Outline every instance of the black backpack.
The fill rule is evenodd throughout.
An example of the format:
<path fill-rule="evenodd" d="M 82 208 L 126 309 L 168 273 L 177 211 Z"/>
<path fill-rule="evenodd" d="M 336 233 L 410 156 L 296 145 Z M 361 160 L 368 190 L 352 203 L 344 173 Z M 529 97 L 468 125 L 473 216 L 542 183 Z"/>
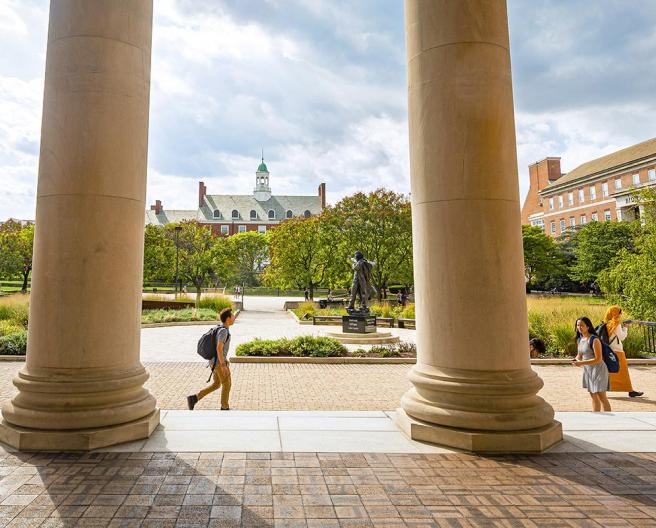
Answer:
<path fill-rule="evenodd" d="M 595 338 L 599 338 L 602 349 L 602 358 L 610 374 L 619 372 L 620 366 L 617 356 L 610 346 L 610 345 L 605 342 L 598 336 L 592 335 L 589 340 L 589 345 L 590 349 L 593 349 L 593 343 Z"/>
<path fill-rule="evenodd" d="M 218 360 L 217 355 L 217 336 L 220 329 L 224 328 L 222 324 L 216 325 L 218 326 L 213 327 L 200 337 L 197 346 L 197 353 L 204 359 L 212 362 L 211 371 L 208 380 L 209 383 Z M 228 332 L 228 338 L 230 337 L 229 330 Z"/>
<path fill-rule="evenodd" d="M 595 331 L 597 335 L 600 339 L 602 343 L 609 344 L 609 336 L 606 324 L 605 322 L 601 322 L 595 329 Z"/>

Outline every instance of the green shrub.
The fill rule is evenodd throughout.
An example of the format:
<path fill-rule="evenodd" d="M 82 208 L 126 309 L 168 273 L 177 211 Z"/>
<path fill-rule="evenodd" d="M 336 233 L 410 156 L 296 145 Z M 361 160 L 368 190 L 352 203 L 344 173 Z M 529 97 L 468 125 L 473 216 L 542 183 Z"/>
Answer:
<path fill-rule="evenodd" d="M 547 352 L 555 356 L 561 356 L 572 357 L 576 356 L 577 352 L 576 334 L 574 333 L 573 324 L 568 322 L 566 323 L 556 323 L 552 325 L 551 329 L 549 345 L 548 344 Z"/>
<path fill-rule="evenodd" d="M 404 308 L 401 313 L 401 318 L 408 319 L 415 319 L 415 304 L 414 303 L 410 304 L 409 304 L 405 307 Z"/>
<path fill-rule="evenodd" d="M 0 321 L 11 321 L 24 328 L 27 328 L 29 312 L 29 309 L 27 303 L 11 302 L 8 302 L 0 304 Z"/>
<path fill-rule="evenodd" d="M 219 313 L 224 309 L 233 307 L 231 300 L 227 297 L 222 295 L 216 296 L 210 296 L 202 297 L 199 304 L 199 308 L 204 309 L 211 309 L 218 313 Z"/>
<path fill-rule="evenodd" d="M 141 318 L 142 324 L 166 323 L 171 322 L 207 321 L 218 321 L 218 313 L 211 309 L 206 309 L 185 308 L 187 309 L 175 310 L 162 309 L 156 310 L 143 310 Z"/>
<path fill-rule="evenodd" d="M 393 345 L 373 345 L 369 350 L 369 354 L 376 354 L 382 358 L 393 357 L 399 357 L 400 354 L 397 348 Z"/>
<path fill-rule="evenodd" d="M 305 313 L 309 313 L 310 315 L 314 315 L 318 310 L 316 304 L 312 301 L 301 302 L 297 309 L 300 313 L 304 314 Z"/>
<path fill-rule="evenodd" d="M 27 346 L 27 330 L 22 330 L 0 337 L 0 355 L 25 355 Z"/>
<path fill-rule="evenodd" d="M 340 343 L 336 340 L 328 337 L 301 336 L 293 339 L 264 340 L 258 339 L 239 345 L 236 350 L 236 356 L 285 356 L 308 357 L 328 357 L 345 356 L 348 350 Z"/>
<path fill-rule="evenodd" d="M 645 353 L 644 338 L 642 331 L 640 328 L 633 326 L 629 331 L 627 336 L 623 343 L 623 347 L 627 358 L 638 358 Z"/>
<path fill-rule="evenodd" d="M 0 320 L 0 336 L 4 336 L 25 330 L 23 326 L 18 324 L 12 320 Z"/>

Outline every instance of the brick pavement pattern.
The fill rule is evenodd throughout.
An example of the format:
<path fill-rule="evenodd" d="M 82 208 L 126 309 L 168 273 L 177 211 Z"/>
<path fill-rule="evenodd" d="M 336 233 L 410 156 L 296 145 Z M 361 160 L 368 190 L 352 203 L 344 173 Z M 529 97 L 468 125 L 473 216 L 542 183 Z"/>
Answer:
<path fill-rule="evenodd" d="M 555 454 L 539 456 L 478 457 L 464 454 L 434 455 L 276 453 L 169 453 L 0 454 L 0 527 L 70 527 L 74 526 L 167 528 L 180 527 L 300 527 L 318 528 L 393 527 L 532 527 L 656 527 L 656 455 L 639 454 Z"/>
<path fill-rule="evenodd" d="M 411 386 L 406 377 L 411 365 L 329 365 L 293 364 L 232 364 L 233 386 L 231 394 L 231 408 L 243 410 L 392 410 L 398 407 L 401 395 Z M 146 384 L 156 397 L 161 409 L 186 409 L 185 396 L 196 392 L 205 385 L 209 370 L 201 363 L 168 363 L 145 363 L 152 378 Z M 569 366 L 534 366 L 546 384 L 540 394 L 559 411 L 589 411 L 591 406 L 587 392 L 581 388 L 580 369 Z M 656 411 L 656 384 L 655 367 L 639 366 L 630 368 L 634 385 L 637 389 L 645 391 L 645 398 L 630 398 L 624 393 L 608 393 L 614 411 Z M 11 381 L 23 364 L 19 362 L 2 362 L 0 366 L 0 402 L 12 397 L 16 391 Z M 197 409 L 215 409 L 219 407 L 218 391 L 199 402 Z"/>

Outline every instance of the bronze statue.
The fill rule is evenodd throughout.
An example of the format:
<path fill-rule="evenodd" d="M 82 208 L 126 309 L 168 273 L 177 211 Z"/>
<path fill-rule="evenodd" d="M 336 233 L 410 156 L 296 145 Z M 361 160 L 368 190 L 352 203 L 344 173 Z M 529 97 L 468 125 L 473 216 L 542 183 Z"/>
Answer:
<path fill-rule="evenodd" d="M 372 270 L 375 263 L 366 260 L 361 252 L 357 251 L 353 259 L 351 258 L 353 273 L 350 302 L 347 308 L 348 314 L 369 314 L 369 309 L 366 302 L 377 292 L 373 285 L 372 274 Z M 359 309 L 355 310 L 355 305 L 356 297 L 359 297 L 360 303 Z"/>

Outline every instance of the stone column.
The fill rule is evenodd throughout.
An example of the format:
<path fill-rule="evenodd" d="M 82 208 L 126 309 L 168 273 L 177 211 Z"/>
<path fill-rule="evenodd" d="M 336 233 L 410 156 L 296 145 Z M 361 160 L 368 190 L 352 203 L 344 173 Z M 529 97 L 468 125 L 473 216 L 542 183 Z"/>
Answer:
<path fill-rule="evenodd" d="M 22 449 L 90 449 L 149 436 L 160 420 L 154 397 L 142 386 L 149 376 L 140 362 L 140 321 L 149 106 L 152 17 L 152 0 L 51 0 L 37 199 L 36 225 L 27 360 L 14 382 L 20 393 L 3 407 L 0 440 Z"/>
<path fill-rule="evenodd" d="M 489 452 L 540 452 L 562 439 L 561 425 L 553 420 L 553 409 L 536 395 L 543 383 L 530 367 L 511 75 L 506 5 L 504 0 L 406 0 L 410 148 L 418 358 L 410 376 L 414 387 L 403 396 L 396 422 L 413 438 L 472 451 Z"/>

